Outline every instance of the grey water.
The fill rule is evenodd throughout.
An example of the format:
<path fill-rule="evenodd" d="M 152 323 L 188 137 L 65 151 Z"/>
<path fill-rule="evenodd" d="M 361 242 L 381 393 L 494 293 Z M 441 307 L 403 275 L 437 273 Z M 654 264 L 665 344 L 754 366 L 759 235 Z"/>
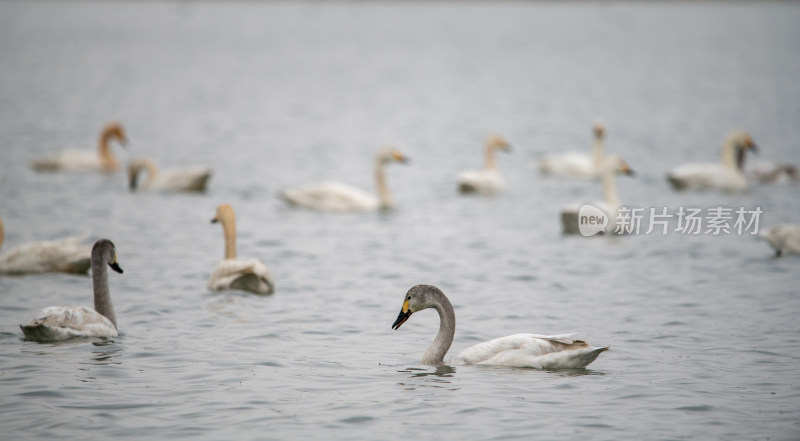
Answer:
<path fill-rule="evenodd" d="M 589 150 L 592 124 L 599 117 L 608 128 L 607 151 L 623 156 L 638 176 L 617 179 L 621 201 L 634 207 L 760 207 L 760 227 L 800 221 L 799 185 L 753 185 L 744 193 L 675 193 L 663 179 L 667 169 L 686 162 L 717 162 L 723 137 L 736 127 L 749 131 L 760 148 L 760 160 L 799 162 L 800 153 L 800 4 L 699 2 L 62 2 L 0 2 L 0 214 L 6 226 L 5 252 L 19 244 L 76 235 L 114 240 L 124 273 L 108 276 L 121 333 L 117 339 L 46 344 L 23 341 L 19 327 L 39 308 L 51 305 L 91 305 L 91 278 L 58 274 L 0 277 L 0 429 L 3 439 L 311 439 L 788 440 L 800 438 L 800 257 L 775 258 L 765 242 L 753 234 L 641 234 L 618 238 L 562 236 L 558 212 L 563 206 L 602 198 L 599 183 L 540 177 L 533 164 L 545 152 Z M 554 372 L 509 367 L 420 365 L 420 357 L 436 332 L 438 315 L 420 311 L 397 331 L 390 330 L 406 290 L 418 283 L 439 285 L 454 303 L 459 323 L 452 351 L 513 332 L 574 333 L 593 344 L 612 347 L 586 369 Z M 208 193 L 200 195 L 129 193 L 123 174 L 36 174 L 29 161 L 68 148 L 95 149 L 100 126 L 113 119 L 123 124 L 131 141 L 127 149 L 111 146 L 119 161 L 147 155 L 164 168 L 206 164 L 214 169 Z M 281 188 L 335 179 L 373 191 L 372 155 L 382 145 L 395 145 L 412 159 L 410 166 L 390 165 L 387 178 L 397 206 L 391 212 L 336 215 L 290 209 L 274 196 Z M 219 203 L 230 203 L 237 212 L 238 255 L 263 261 L 275 277 L 276 293 L 267 297 L 205 289 L 210 272 L 224 254 L 221 228 L 209 223 Z M 483 141 L 498 132 L 514 145 L 497 159 L 508 189 L 496 198 L 460 197 L 454 187 L 458 172 L 481 167 Z"/>

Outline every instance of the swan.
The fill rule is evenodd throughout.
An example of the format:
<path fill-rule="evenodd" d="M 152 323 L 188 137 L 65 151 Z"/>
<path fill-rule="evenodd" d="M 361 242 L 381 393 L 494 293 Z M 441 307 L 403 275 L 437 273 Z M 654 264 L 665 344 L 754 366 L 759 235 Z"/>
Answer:
<path fill-rule="evenodd" d="M 746 178 L 761 184 L 766 184 L 792 182 L 796 182 L 800 181 L 800 174 L 796 165 L 791 164 L 764 162 L 759 162 L 748 169 L 746 173 Z"/>
<path fill-rule="evenodd" d="M 407 164 L 409 159 L 400 151 L 392 147 L 386 147 L 379 150 L 376 156 L 374 169 L 376 185 L 378 195 L 377 199 L 363 191 L 350 185 L 334 182 L 328 182 L 320 184 L 314 184 L 298 188 L 283 190 L 278 196 L 291 205 L 319 211 L 338 212 L 354 212 L 381 209 L 390 209 L 394 205 L 387 185 L 384 168 L 388 163 L 395 162 Z"/>
<path fill-rule="evenodd" d="M 539 170 L 541 174 L 566 177 L 583 178 L 597 178 L 601 176 L 601 170 L 604 157 L 605 143 L 605 126 L 600 122 L 596 122 L 593 126 L 593 130 L 594 140 L 591 154 L 580 152 L 569 152 L 558 154 L 552 154 L 544 156 L 539 163 Z"/>
<path fill-rule="evenodd" d="M 748 150 L 756 152 L 757 147 L 750 135 L 744 131 L 736 130 L 729 135 L 722 148 L 721 163 L 693 163 L 681 165 L 668 172 L 667 179 L 676 191 L 688 189 L 738 191 L 744 190 L 747 186 L 747 180 L 742 171 L 745 155 Z"/>
<path fill-rule="evenodd" d="M 603 231 L 607 233 L 612 233 L 616 228 L 616 214 L 621 206 L 616 189 L 615 174 L 622 174 L 630 176 L 635 176 L 634 172 L 626 162 L 619 157 L 612 155 L 604 159 L 604 166 L 601 173 L 604 192 L 604 201 L 591 204 L 604 212 L 608 217 L 608 221 L 604 227 Z M 579 225 L 579 220 L 580 206 L 570 206 L 562 208 L 561 215 L 562 229 L 564 234 L 577 234 L 580 232 Z"/>
<path fill-rule="evenodd" d="M 117 322 L 109 292 L 106 264 L 119 273 L 124 273 L 118 263 L 114 244 L 109 239 L 101 239 L 94 244 L 91 255 L 92 275 L 94 295 L 94 308 L 72 306 L 66 307 L 53 306 L 45 308 L 36 313 L 27 325 L 20 325 L 26 340 L 43 342 L 58 341 L 78 337 L 114 337 L 118 335 Z"/>
<path fill-rule="evenodd" d="M 91 265 L 90 252 L 89 247 L 80 243 L 82 238 L 70 238 L 54 241 L 39 241 L 18 246 L 0 257 L 0 274 L 24 274 L 48 272 L 59 272 L 85 274 Z M 4 241 L 4 226 L 0 218 L 0 248 Z"/>
<path fill-rule="evenodd" d="M 264 295 L 271 294 L 274 290 L 274 284 L 266 266 L 257 260 L 242 261 L 236 259 L 236 245 L 235 216 L 233 208 L 228 204 L 222 204 L 217 207 L 216 214 L 210 223 L 221 223 L 224 232 L 225 248 L 225 259 L 215 266 L 208 283 L 208 288 L 213 291 L 232 289 L 242 290 Z"/>
<path fill-rule="evenodd" d="M 787 225 L 775 226 L 761 232 L 759 236 L 766 240 L 775 251 L 776 258 L 788 254 L 800 254 L 800 225 Z"/>
<path fill-rule="evenodd" d="M 128 168 L 129 186 L 131 191 L 144 190 L 184 192 L 202 192 L 206 190 L 206 186 L 211 174 L 211 169 L 204 167 L 198 167 L 175 170 L 169 170 L 159 173 L 158 169 L 153 161 L 147 158 L 137 158 L 130 161 Z M 147 177 L 141 185 L 137 184 L 139 175 L 142 170 L 147 170 Z"/>
<path fill-rule="evenodd" d="M 557 335 L 515 334 L 481 343 L 468 348 L 451 358 L 447 364 L 462 365 L 478 364 L 536 368 L 541 369 L 561 369 L 582 368 L 595 360 L 600 353 L 609 349 L 608 347 L 593 347 L 584 341 L 573 339 L 571 334 Z M 440 317 L 440 327 L 435 339 L 425 352 L 422 359 L 422 364 L 431 365 L 443 364 L 443 359 L 451 345 L 455 330 L 455 315 L 451 303 L 441 290 L 432 285 L 416 285 L 409 290 L 404 298 L 401 311 L 391 328 L 396 330 L 415 312 L 430 308 L 436 309 Z"/>
<path fill-rule="evenodd" d="M 495 150 L 510 151 L 510 145 L 505 139 L 498 135 L 492 135 L 486 140 L 485 151 L 485 168 L 481 170 L 467 171 L 462 172 L 458 177 L 458 188 L 461 193 L 466 194 L 492 195 L 502 190 L 504 186 L 503 180 L 497 171 L 495 160 Z"/>
<path fill-rule="evenodd" d="M 95 154 L 87 151 L 78 151 L 70 150 L 64 151 L 55 156 L 34 160 L 32 164 L 32 168 L 37 171 L 44 172 L 67 171 L 92 171 L 115 172 L 119 170 L 119 164 L 111 154 L 109 147 L 109 142 L 115 138 L 123 147 L 127 144 L 127 137 L 121 125 L 117 123 L 110 123 L 103 128 L 99 140 L 99 154 Z"/>

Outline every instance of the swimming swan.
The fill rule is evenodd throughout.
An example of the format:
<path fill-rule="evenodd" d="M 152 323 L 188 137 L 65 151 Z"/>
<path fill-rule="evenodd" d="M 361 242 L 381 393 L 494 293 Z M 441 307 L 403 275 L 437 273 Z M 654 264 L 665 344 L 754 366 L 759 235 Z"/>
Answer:
<path fill-rule="evenodd" d="M 110 123 L 103 128 L 99 140 L 99 154 L 95 154 L 87 151 L 78 151 L 70 150 L 64 151 L 57 155 L 52 157 L 34 160 L 31 167 L 36 171 L 44 172 L 67 171 L 92 171 L 115 172 L 119 170 L 119 164 L 111 154 L 109 147 L 109 143 L 112 139 L 116 139 L 124 147 L 127 143 L 127 138 L 121 125 L 117 123 Z"/>
<path fill-rule="evenodd" d="M 483 364 L 544 369 L 561 369 L 582 368 L 594 361 L 601 352 L 608 350 L 608 347 L 592 347 L 584 341 L 573 339 L 571 334 L 549 336 L 534 334 L 515 334 L 481 343 L 468 348 L 449 360 L 448 364 L 457 365 Z M 416 285 L 409 290 L 405 296 L 401 311 L 391 328 L 396 330 L 415 312 L 434 307 L 439 314 L 440 324 L 438 334 L 423 355 L 422 364 L 431 365 L 442 364 L 445 355 L 449 349 L 453 340 L 455 329 L 455 315 L 451 303 L 442 291 L 432 285 Z"/>
<path fill-rule="evenodd" d="M 27 325 L 20 325 L 26 340 L 43 342 L 58 341 L 78 337 L 114 337 L 118 335 L 116 319 L 109 292 L 106 264 L 119 273 L 123 272 L 118 263 L 114 244 L 109 239 L 101 239 L 96 242 L 92 249 L 92 275 L 94 295 L 94 308 L 72 306 L 68 307 L 51 306 L 40 310 Z"/>
<path fill-rule="evenodd" d="M 693 163 L 681 165 L 668 172 L 667 179 L 675 190 L 697 189 L 702 190 L 714 190 L 737 191 L 744 190 L 747 186 L 747 180 L 742 171 L 745 155 L 748 150 L 756 152 L 758 148 L 750 135 L 738 129 L 730 134 L 723 145 L 721 157 L 721 163 Z"/>
<path fill-rule="evenodd" d="M 749 167 L 745 174 L 746 178 L 761 184 L 786 183 L 795 183 L 800 181 L 800 173 L 798 173 L 798 167 L 792 164 L 782 163 L 774 163 L 764 161 Z"/>
<path fill-rule="evenodd" d="M 387 185 L 384 167 L 391 162 L 408 164 L 408 158 L 397 149 L 390 147 L 380 149 L 376 156 L 374 169 L 378 199 L 359 189 L 345 184 L 334 182 L 315 184 L 294 189 L 283 190 L 278 196 L 291 205 L 319 211 L 336 212 L 352 212 L 391 208 L 393 204 L 392 198 Z"/>
<path fill-rule="evenodd" d="M 129 188 L 133 191 L 141 190 L 146 191 L 202 192 L 206 190 L 207 183 L 211 175 L 211 169 L 204 167 L 198 167 L 175 170 L 169 170 L 159 173 L 158 169 L 153 161 L 147 158 L 137 158 L 129 162 L 128 170 Z M 139 175 L 142 170 L 147 170 L 147 177 L 143 183 L 139 186 L 138 179 Z"/>
<path fill-rule="evenodd" d="M 569 152 L 558 154 L 552 154 L 544 156 L 539 163 L 539 170 L 541 174 L 565 177 L 582 178 L 599 178 L 602 174 L 602 166 L 604 157 L 605 145 L 605 126 L 600 122 L 596 122 L 593 127 L 594 140 L 591 154 L 580 152 Z"/>
<path fill-rule="evenodd" d="M 634 172 L 626 162 L 619 157 L 612 155 L 604 159 L 604 167 L 602 170 L 602 180 L 604 191 L 604 202 L 595 202 L 591 204 L 600 209 L 607 215 L 608 221 L 603 230 L 606 233 L 611 233 L 615 231 L 616 225 L 617 213 L 621 205 L 619 199 L 616 188 L 615 175 L 622 174 L 630 176 L 635 176 Z M 561 214 L 562 230 L 564 234 L 577 234 L 580 232 L 579 225 L 579 217 L 581 205 L 562 208 Z"/>
<path fill-rule="evenodd" d="M 220 222 L 223 228 L 225 244 L 225 259 L 215 266 L 208 284 L 208 289 L 215 291 L 233 289 L 242 290 L 264 295 L 271 294 L 274 290 L 274 284 L 266 266 L 257 260 L 242 261 L 236 259 L 236 247 L 235 214 L 230 204 L 221 204 L 217 208 L 215 217 L 210 222 L 215 223 Z"/>
<path fill-rule="evenodd" d="M 758 234 L 759 236 L 768 242 L 775 251 L 776 257 L 792 254 L 800 254 L 800 225 L 787 225 L 774 226 Z"/>
<path fill-rule="evenodd" d="M 59 272 L 85 274 L 91 265 L 90 248 L 80 243 L 82 239 L 73 237 L 55 241 L 39 241 L 18 246 L 0 257 L 0 274 L 24 274 L 48 272 Z M 4 226 L 0 218 L 0 248 L 4 241 Z"/>
<path fill-rule="evenodd" d="M 492 195 L 502 190 L 504 186 L 503 180 L 497 171 L 495 160 L 495 150 L 510 151 L 510 145 L 505 139 L 498 135 L 491 135 L 487 140 L 485 148 L 485 168 L 481 170 L 471 171 L 465 171 L 458 175 L 458 188 L 461 193 L 466 194 Z"/>

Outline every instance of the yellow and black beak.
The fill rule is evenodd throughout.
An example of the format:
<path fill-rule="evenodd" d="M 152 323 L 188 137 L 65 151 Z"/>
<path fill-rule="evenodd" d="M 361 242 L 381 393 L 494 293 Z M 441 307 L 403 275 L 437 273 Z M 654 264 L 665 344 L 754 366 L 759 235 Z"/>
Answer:
<path fill-rule="evenodd" d="M 397 330 L 404 322 L 408 320 L 412 313 L 409 308 L 409 301 L 407 300 L 403 302 L 403 306 L 396 320 L 392 325 L 392 329 Z"/>
<path fill-rule="evenodd" d="M 119 265 L 117 261 L 116 256 L 114 256 L 114 261 L 110 263 L 109 264 L 110 267 L 115 271 L 121 274 L 122 272 L 123 274 L 123 270 Z"/>

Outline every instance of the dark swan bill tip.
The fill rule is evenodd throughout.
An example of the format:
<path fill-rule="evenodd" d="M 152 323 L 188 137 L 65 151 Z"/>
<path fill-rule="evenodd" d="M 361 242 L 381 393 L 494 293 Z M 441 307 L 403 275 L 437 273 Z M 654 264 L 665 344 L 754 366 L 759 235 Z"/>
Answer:
<path fill-rule="evenodd" d="M 118 263 L 114 263 L 109 264 L 109 265 L 112 269 L 121 274 L 124 272 L 122 268 L 120 267 Z"/>

